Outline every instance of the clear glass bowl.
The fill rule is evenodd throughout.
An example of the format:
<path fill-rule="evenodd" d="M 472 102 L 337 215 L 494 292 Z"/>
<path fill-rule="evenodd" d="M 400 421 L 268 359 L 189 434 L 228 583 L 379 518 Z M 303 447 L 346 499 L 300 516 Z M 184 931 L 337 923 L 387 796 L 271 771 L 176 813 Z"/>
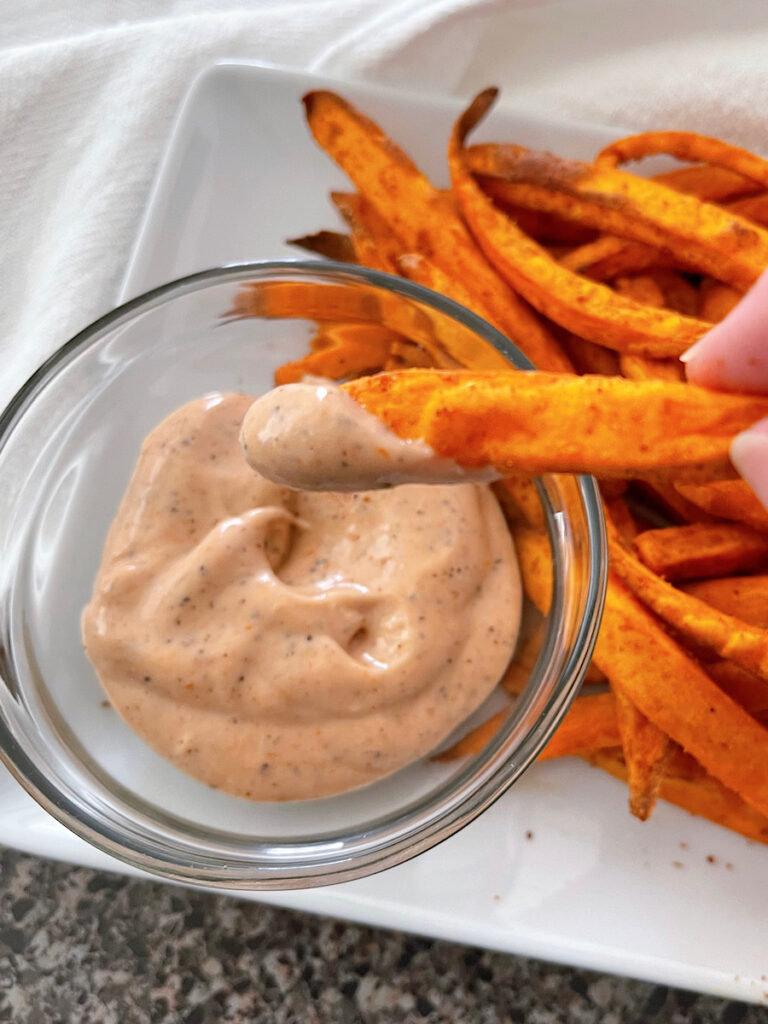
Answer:
<path fill-rule="evenodd" d="M 363 789 L 333 798 L 277 805 L 247 802 L 213 790 L 180 772 L 149 748 L 110 708 L 81 645 L 79 616 L 89 596 L 106 532 L 129 479 L 141 440 L 170 410 L 211 390 L 261 393 L 270 387 L 275 368 L 306 353 L 314 316 L 341 314 L 412 325 L 414 332 L 449 331 L 457 338 L 495 346 L 516 367 L 531 368 L 520 352 L 488 324 L 448 299 L 399 278 L 333 263 L 283 261 L 232 266 L 197 274 L 156 289 L 109 313 L 63 346 L 27 382 L 0 417 L 0 609 L 0 756 L 17 779 L 44 808 L 83 839 L 125 862 L 167 878 L 217 887 L 267 889 L 310 887 L 360 877 L 404 861 L 443 840 L 474 819 L 518 779 L 552 735 L 578 689 L 596 638 L 605 586 L 606 558 L 600 500 L 592 478 L 552 477 L 537 481 L 549 532 L 553 567 L 553 596 L 531 678 L 500 731 L 477 756 L 448 764 L 426 759 Z M 233 316 L 244 294 L 257 297 L 259 315 Z M 474 716 L 477 723 L 501 704 L 497 694 Z"/>

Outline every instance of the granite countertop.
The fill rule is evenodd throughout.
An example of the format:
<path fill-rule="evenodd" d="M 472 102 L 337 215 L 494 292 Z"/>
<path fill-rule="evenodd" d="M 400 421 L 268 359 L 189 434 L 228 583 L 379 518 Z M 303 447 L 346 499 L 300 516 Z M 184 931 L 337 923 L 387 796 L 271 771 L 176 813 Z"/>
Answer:
<path fill-rule="evenodd" d="M 0 1021 L 27 1024 L 203 1024 L 214 1021 L 247 1024 L 385 1024 L 414 1021 L 423 1024 L 727 1024 L 767 1024 L 768 1010 L 640 982 L 346 923 L 51 862 L 0 848 Z"/>

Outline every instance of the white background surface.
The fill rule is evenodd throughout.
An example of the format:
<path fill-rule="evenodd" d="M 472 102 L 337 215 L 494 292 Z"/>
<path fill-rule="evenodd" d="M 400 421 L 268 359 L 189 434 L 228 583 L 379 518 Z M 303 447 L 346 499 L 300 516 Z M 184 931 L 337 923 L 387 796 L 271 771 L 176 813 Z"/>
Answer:
<path fill-rule="evenodd" d="M 629 818 L 624 787 L 584 764 L 572 761 L 535 767 L 506 797 L 465 831 L 424 856 L 374 878 L 318 891 L 264 895 L 266 901 L 640 977 L 743 999 L 768 1000 L 767 886 L 768 850 L 662 804 L 646 825 Z M 233 67 L 214 70 L 198 83 L 178 125 L 129 273 L 125 294 L 136 292 L 165 279 L 222 261 L 290 255 L 284 237 L 335 224 L 326 192 L 345 180 L 312 143 L 302 121 L 299 96 L 315 83 L 301 75 Z M 404 98 L 365 86 L 344 86 L 344 93 L 383 123 L 430 172 L 440 177 L 447 130 L 457 104 L 425 98 Z M 100 867 L 117 866 L 70 835 L 38 809 L 5 774 L 0 779 L 0 841 L 33 852 Z M 546 145 L 565 155 L 588 155 L 605 136 L 601 129 L 553 123 L 507 111 L 495 114 L 489 130 L 531 145 Z"/>

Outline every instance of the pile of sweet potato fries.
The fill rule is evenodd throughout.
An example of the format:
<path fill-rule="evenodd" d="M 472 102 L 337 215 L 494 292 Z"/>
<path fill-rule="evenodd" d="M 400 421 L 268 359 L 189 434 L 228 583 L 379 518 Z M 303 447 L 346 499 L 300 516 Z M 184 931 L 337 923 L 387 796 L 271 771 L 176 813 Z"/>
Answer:
<path fill-rule="evenodd" d="M 485 90 L 458 119 L 448 143 L 451 190 L 437 189 L 381 129 L 336 94 L 313 91 L 304 100 L 309 127 L 317 142 L 348 174 L 356 191 L 331 196 L 348 232 L 326 231 L 294 241 L 308 250 L 412 279 L 458 301 L 493 324 L 523 350 L 540 372 L 518 373 L 489 345 L 412 330 L 326 316 L 306 358 L 280 369 L 278 384 L 312 373 L 345 380 L 348 392 L 403 437 L 420 437 L 461 464 L 492 464 L 510 477 L 496 486 L 516 542 L 526 593 L 546 614 L 551 586 L 550 546 L 528 473 L 591 472 L 601 481 L 609 533 L 611 567 L 604 615 L 588 681 L 603 687 L 585 686 L 543 756 L 577 754 L 628 782 L 631 812 L 647 819 L 658 796 L 764 843 L 768 838 L 768 574 L 768 515 L 729 463 L 728 448 L 734 434 L 768 413 L 768 398 L 715 394 L 685 383 L 680 355 L 734 305 L 768 265 L 768 161 L 717 140 L 680 132 L 648 133 L 617 141 L 586 164 L 508 144 L 466 145 L 466 139 L 494 101 L 496 90 Z M 664 153 L 691 164 L 648 179 L 619 169 L 622 163 Z M 446 760 L 478 750 L 501 724 L 504 710 L 442 755 Z M 525 641 L 503 683 L 517 694 L 527 678 Z"/>

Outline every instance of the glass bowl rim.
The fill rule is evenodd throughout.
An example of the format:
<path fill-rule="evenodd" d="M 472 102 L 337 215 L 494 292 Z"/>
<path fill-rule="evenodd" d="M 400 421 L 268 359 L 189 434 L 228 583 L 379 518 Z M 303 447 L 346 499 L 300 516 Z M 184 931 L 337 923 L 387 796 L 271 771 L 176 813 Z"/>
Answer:
<path fill-rule="evenodd" d="M 365 876 L 402 862 L 434 846 L 466 826 L 503 794 L 529 767 L 554 732 L 575 696 L 594 648 L 605 596 L 607 569 L 605 526 L 597 482 L 590 476 L 573 476 L 581 496 L 589 551 L 589 567 L 583 615 L 568 657 L 539 715 L 515 745 L 511 743 L 513 727 L 522 714 L 511 715 L 497 735 L 463 772 L 392 815 L 357 827 L 351 838 L 339 832 L 329 844 L 329 837 L 268 842 L 272 858 L 268 865 L 243 855 L 221 864 L 214 855 L 191 864 L 189 852 L 174 856 L 167 843 L 107 824 L 92 813 L 86 817 L 42 772 L 20 744 L 4 715 L 0 715 L 0 758 L 19 783 L 52 816 L 88 843 L 132 866 L 176 881 L 195 882 L 218 888 L 282 889 L 324 885 Z M 235 283 L 278 274 L 343 278 L 389 291 L 432 308 L 463 325 L 499 350 L 512 365 L 524 371 L 535 367 L 508 338 L 483 319 L 447 297 L 406 279 L 358 266 L 326 260 L 280 259 L 229 263 L 180 277 L 151 289 L 119 305 L 85 327 L 53 352 L 16 392 L 0 415 L 0 451 L 4 448 L 17 423 L 42 389 L 92 344 L 139 315 L 216 284 Z M 443 799 L 425 824 L 415 813 L 422 804 L 434 803 L 434 794 L 453 788 L 456 781 L 464 781 L 452 799 Z M 394 820 L 400 827 L 379 833 Z M 518 700 L 521 713 L 528 688 Z"/>

